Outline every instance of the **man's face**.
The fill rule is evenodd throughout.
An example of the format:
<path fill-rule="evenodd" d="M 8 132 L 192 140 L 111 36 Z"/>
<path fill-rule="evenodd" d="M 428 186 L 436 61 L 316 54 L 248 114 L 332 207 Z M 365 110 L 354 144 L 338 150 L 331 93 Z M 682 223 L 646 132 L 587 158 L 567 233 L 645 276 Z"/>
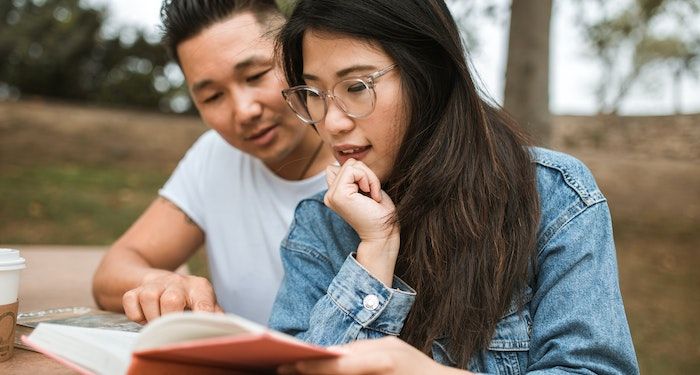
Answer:
<path fill-rule="evenodd" d="M 283 100 L 280 91 L 287 85 L 273 62 L 273 42 L 269 36 L 265 36 L 263 28 L 250 13 L 243 13 L 212 25 L 193 37 L 179 44 L 177 51 L 182 69 L 195 105 L 205 123 L 220 134 L 229 144 L 260 159 L 271 167 L 279 166 L 301 142 L 308 127 L 302 126 Z"/>

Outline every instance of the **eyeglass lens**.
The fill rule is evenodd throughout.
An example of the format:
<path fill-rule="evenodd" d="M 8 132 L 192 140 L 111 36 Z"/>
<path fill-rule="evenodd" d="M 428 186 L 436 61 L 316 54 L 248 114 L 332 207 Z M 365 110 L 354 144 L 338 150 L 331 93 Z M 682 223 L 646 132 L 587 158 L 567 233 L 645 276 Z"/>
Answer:
<path fill-rule="evenodd" d="M 332 95 L 336 105 L 344 112 L 353 117 L 362 117 L 367 115 L 372 112 L 374 99 L 371 89 L 366 82 L 360 79 L 350 79 L 339 82 L 333 89 Z M 322 120 L 326 113 L 328 102 L 327 104 L 326 96 L 312 89 L 305 88 L 291 92 L 288 98 L 290 105 L 294 111 L 307 121 L 314 122 L 318 122 Z"/>

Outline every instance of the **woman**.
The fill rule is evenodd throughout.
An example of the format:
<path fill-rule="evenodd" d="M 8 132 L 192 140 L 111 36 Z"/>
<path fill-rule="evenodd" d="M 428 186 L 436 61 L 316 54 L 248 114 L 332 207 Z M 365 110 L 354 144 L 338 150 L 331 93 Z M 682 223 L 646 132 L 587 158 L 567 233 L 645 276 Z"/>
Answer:
<path fill-rule="evenodd" d="M 615 254 L 608 207 L 587 168 L 571 157 L 544 149 L 528 148 L 519 128 L 500 110 L 480 97 L 471 76 L 455 23 L 442 0 L 301 0 L 281 33 L 279 43 L 286 76 L 292 87 L 284 91 L 285 99 L 301 120 L 315 127 L 341 165 L 327 167 L 328 191 L 301 202 L 282 248 L 285 277 L 273 309 L 271 327 L 320 345 L 338 345 L 369 338 L 400 337 L 356 342 L 343 348 L 348 354 L 335 360 L 300 363 L 279 369 L 283 372 L 320 373 L 448 373 L 460 370 L 506 374 L 545 370 L 579 373 L 638 373 L 638 369 L 618 285 Z"/>

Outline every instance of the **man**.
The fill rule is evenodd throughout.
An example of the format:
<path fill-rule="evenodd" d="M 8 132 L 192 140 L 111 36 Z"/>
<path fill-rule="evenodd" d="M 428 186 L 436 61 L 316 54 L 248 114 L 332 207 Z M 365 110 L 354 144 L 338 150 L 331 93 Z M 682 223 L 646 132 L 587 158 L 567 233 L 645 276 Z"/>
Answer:
<path fill-rule="evenodd" d="M 182 69 L 193 101 L 209 130 L 189 150 L 155 200 L 135 223 L 112 246 L 96 271 L 93 282 L 93 294 L 98 305 L 105 309 L 125 312 L 131 320 L 145 322 L 167 313 L 187 309 L 205 311 L 228 311 L 261 323 L 266 323 L 282 274 L 279 245 L 289 227 L 297 201 L 325 188 L 324 167 L 333 162 L 331 151 L 324 146 L 312 128 L 301 124 L 283 101 L 280 92 L 286 85 L 274 64 L 272 31 L 282 25 L 284 19 L 273 0 L 173 0 L 165 1 L 161 13 L 166 45 Z M 202 278 L 173 273 L 206 241 L 212 284 Z"/>

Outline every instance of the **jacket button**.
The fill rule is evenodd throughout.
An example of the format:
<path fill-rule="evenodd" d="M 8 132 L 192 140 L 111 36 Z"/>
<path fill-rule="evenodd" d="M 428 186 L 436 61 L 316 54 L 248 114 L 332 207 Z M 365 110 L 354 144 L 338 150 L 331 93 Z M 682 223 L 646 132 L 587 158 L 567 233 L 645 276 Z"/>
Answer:
<path fill-rule="evenodd" d="M 363 304 L 364 308 L 371 311 L 376 310 L 379 306 L 379 299 L 376 295 L 372 294 L 368 294 L 370 295 L 365 296 L 363 300 Z"/>

